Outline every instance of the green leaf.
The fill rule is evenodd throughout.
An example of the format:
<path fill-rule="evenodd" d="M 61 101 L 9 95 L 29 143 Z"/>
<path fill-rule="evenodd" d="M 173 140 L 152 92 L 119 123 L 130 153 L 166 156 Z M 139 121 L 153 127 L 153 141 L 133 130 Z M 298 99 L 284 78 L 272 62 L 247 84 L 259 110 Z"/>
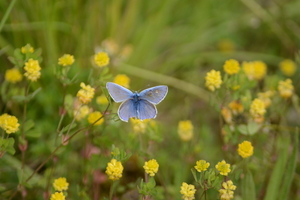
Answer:
<path fill-rule="evenodd" d="M 242 124 L 243 125 L 239 125 L 237 128 L 240 133 L 246 135 L 248 135 L 248 127 L 246 125 Z"/>
<path fill-rule="evenodd" d="M 12 99 L 20 103 L 27 101 L 28 99 L 26 96 L 22 95 L 14 95 L 16 96 L 12 96 Z"/>
<path fill-rule="evenodd" d="M 34 127 L 34 125 L 35 125 L 33 120 L 28 120 L 24 123 L 23 127 L 24 125 L 24 131 L 26 132 Z"/>
<path fill-rule="evenodd" d="M 63 128 L 63 129 L 60 131 L 60 134 L 64 133 L 64 132 L 67 132 L 69 129 L 70 128 L 71 131 L 74 128 L 78 125 L 76 123 L 73 123 L 72 125 L 71 124 L 69 124 Z M 71 126 L 71 127 L 70 127 Z"/>
<path fill-rule="evenodd" d="M 27 137 L 37 138 L 41 136 L 41 132 L 35 129 L 29 131 L 27 131 L 26 134 Z"/>
<path fill-rule="evenodd" d="M 197 180 L 196 170 L 193 168 L 192 167 L 191 171 L 194 178 L 196 182 L 199 182 L 198 178 Z"/>
<path fill-rule="evenodd" d="M 29 100 L 33 99 L 35 95 L 39 92 L 40 92 L 41 88 L 40 86 L 38 89 L 37 89 L 33 92 L 27 96 L 28 100 Z"/>
<path fill-rule="evenodd" d="M 283 136 L 279 137 L 278 138 L 278 150 L 279 154 L 278 158 L 271 175 L 269 181 L 267 188 L 266 193 L 264 200 L 272 200 L 277 199 L 278 195 L 278 191 L 280 190 L 280 186 L 282 182 L 282 180 L 286 173 L 286 167 L 288 155 L 289 147 L 289 137 Z"/>
<path fill-rule="evenodd" d="M 149 189 L 154 188 L 156 185 L 155 179 L 152 177 L 150 177 L 148 181 L 147 185 Z"/>
<path fill-rule="evenodd" d="M 250 135 L 254 135 L 256 132 L 257 134 L 257 132 L 261 127 L 261 125 L 253 121 L 251 121 L 250 123 L 249 121 L 247 128 L 248 126 L 248 134 Z"/>
<path fill-rule="evenodd" d="M 241 186 L 242 194 L 242 199 L 245 200 L 253 200 L 257 199 L 255 197 L 256 192 L 255 191 L 255 185 L 252 174 L 250 171 L 247 171 L 245 174 L 244 179 L 242 181 L 242 188 Z"/>
<path fill-rule="evenodd" d="M 17 62 L 15 58 L 10 56 L 8 58 L 11 63 L 15 65 L 17 65 Z"/>
<path fill-rule="evenodd" d="M 297 152 L 299 145 L 299 130 L 297 127 L 296 133 L 291 133 L 295 135 L 294 136 L 293 143 L 294 141 L 293 147 L 292 154 L 287 163 L 284 178 L 280 188 L 280 192 L 277 199 L 288 199 L 288 193 L 290 189 L 292 183 L 296 168 L 297 163 L 298 151 Z"/>
<path fill-rule="evenodd" d="M 11 137 L 7 139 L 7 145 L 6 150 L 9 154 L 14 155 L 15 153 L 14 145 L 15 141 L 13 137 L 12 139 Z"/>

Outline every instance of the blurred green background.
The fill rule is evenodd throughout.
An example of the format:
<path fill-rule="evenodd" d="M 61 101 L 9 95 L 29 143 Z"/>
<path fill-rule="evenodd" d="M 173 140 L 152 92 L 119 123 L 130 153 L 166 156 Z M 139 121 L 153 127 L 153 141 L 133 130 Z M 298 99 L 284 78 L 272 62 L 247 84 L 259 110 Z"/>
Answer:
<path fill-rule="evenodd" d="M 78 83 L 69 88 L 68 92 L 75 96 L 81 81 L 87 82 L 92 65 L 91 58 L 99 48 L 106 50 L 105 40 L 113 41 L 115 51 L 110 54 L 111 59 L 110 72 L 114 75 L 122 73 L 130 77 L 131 81 L 131 89 L 136 90 L 160 84 L 165 84 L 169 86 L 169 93 L 165 100 L 158 107 L 159 112 L 158 121 L 163 120 L 162 134 L 171 154 L 166 153 L 161 155 L 161 160 L 182 157 L 191 149 L 197 153 L 204 149 L 211 154 L 201 155 L 212 162 L 220 161 L 222 153 L 222 142 L 219 136 L 217 124 L 219 119 L 218 113 L 209 105 L 208 91 L 204 90 L 204 79 L 206 72 L 212 69 L 221 70 L 224 63 L 227 59 L 233 58 L 242 61 L 263 60 L 267 65 L 269 74 L 278 73 L 278 63 L 282 60 L 288 58 L 293 60 L 300 44 L 300 0 L 239 0 L 206 0 L 167 0 L 163 1 L 157 0 L 148 1 L 136 0 L 34 0 L 30 1 L 16 0 L 0 0 L 0 17 L 2 24 L 0 32 L 0 82 L 3 82 L 5 70 L 14 66 L 9 62 L 8 57 L 13 55 L 14 49 L 19 48 L 29 43 L 35 48 L 42 48 L 42 76 L 38 83 L 48 94 L 40 95 L 28 106 L 28 115 L 45 130 L 40 141 L 46 140 L 56 127 L 58 123 L 58 109 L 62 102 L 62 98 L 58 97 L 62 89 L 53 74 L 58 58 L 67 53 L 74 55 L 76 62 L 70 73 L 75 74 L 79 72 Z M 201 133 L 201 137 L 196 134 L 194 142 L 183 148 L 183 152 L 176 152 L 180 140 L 174 138 L 176 134 L 177 121 L 191 118 L 194 124 L 196 133 Z M 166 173 L 165 185 L 173 185 L 177 186 L 168 190 L 174 194 L 183 179 L 189 176 L 191 166 L 187 165 L 180 176 Z M 107 148 L 116 140 L 124 147 L 128 149 L 132 143 L 132 138 L 123 144 L 127 137 L 126 133 L 128 129 L 120 130 L 115 127 L 107 129 L 113 131 L 119 130 L 118 134 L 112 135 L 108 142 L 99 140 L 99 144 L 106 143 Z M 36 146 L 29 153 L 32 168 L 46 158 L 50 151 L 44 147 Z M 180 169 L 183 160 L 173 160 L 174 164 L 170 173 Z M 21 105 L 9 108 L 21 116 Z M 125 57 L 121 59 L 124 47 L 128 51 Z M 4 179 L 16 179 L 15 174 Z M 2 101 L 1 111 L 7 109 Z M 161 166 L 162 170 L 168 172 L 168 167 Z M 35 160 L 33 155 L 39 155 L 41 159 Z M 298 76 L 293 79 L 297 86 Z M 80 144 L 76 143 L 76 148 L 80 149 Z M 10 10 L 11 1 L 13 5 Z"/>

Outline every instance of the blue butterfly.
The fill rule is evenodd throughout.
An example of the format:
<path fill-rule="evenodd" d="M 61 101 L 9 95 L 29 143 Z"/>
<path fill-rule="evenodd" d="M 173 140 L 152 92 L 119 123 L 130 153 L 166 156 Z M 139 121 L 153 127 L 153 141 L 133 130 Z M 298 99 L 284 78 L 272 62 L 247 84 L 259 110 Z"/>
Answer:
<path fill-rule="evenodd" d="M 157 114 L 157 110 L 155 106 L 161 102 L 166 96 L 168 91 L 168 87 L 163 85 L 159 86 L 152 87 L 144 90 L 139 93 L 137 92 L 133 92 L 128 89 L 117 84 L 111 82 L 107 82 L 106 87 L 110 95 L 114 101 L 118 103 L 122 102 L 118 110 L 118 115 L 122 121 L 128 122 L 129 118 L 135 117 L 134 118 L 142 120 L 146 119 L 155 118 Z"/>

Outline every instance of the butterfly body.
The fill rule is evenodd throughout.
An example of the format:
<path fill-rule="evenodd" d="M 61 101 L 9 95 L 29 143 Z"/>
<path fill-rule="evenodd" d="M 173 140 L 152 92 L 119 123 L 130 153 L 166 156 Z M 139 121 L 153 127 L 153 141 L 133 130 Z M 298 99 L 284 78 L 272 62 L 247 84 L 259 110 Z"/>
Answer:
<path fill-rule="evenodd" d="M 122 121 L 128 122 L 129 118 L 136 118 L 142 120 L 146 119 L 155 118 L 157 114 L 157 110 L 155 106 L 162 101 L 165 97 L 168 91 L 168 87 L 163 85 L 150 88 L 144 90 L 139 93 L 137 92 L 132 92 L 126 88 L 111 82 L 107 82 L 106 87 L 110 95 L 114 101 L 118 103 L 122 102 L 118 110 L 118 115 Z"/>

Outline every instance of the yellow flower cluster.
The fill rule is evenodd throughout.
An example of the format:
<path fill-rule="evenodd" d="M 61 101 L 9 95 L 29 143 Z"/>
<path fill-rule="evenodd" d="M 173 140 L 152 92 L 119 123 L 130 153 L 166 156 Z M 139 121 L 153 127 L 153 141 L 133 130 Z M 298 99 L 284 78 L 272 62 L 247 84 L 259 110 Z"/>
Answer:
<path fill-rule="evenodd" d="M 68 54 L 64 54 L 63 56 L 58 59 L 58 64 L 64 66 L 68 66 L 73 64 L 75 60 L 73 55 Z"/>
<path fill-rule="evenodd" d="M 182 195 L 182 199 L 185 200 L 191 200 L 195 199 L 194 195 L 195 195 L 196 190 L 194 185 L 188 184 L 184 182 L 183 181 L 180 192 Z"/>
<path fill-rule="evenodd" d="M 258 98 L 262 101 L 264 102 L 265 106 L 265 108 L 268 108 L 271 104 L 272 103 L 271 98 L 274 94 L 274 91 L 268 90 L 268 91 L 260 93 L 258 93 Z"/>
<path fill-rule="evenodd" d="M 215 89 L 220 88 L 220 87 L 222 83 L 222 81 L 220 71 L 211 70 L 211 71 L 206 74 L 205 81 L 206 79 L 205 86 L 211 91 L 215 91 Z"/>
<path fill-rule="evenodd" d="M 55 193 L 51 195 L 50 200 L 65 200 L 65 197 L 63 193 L 61 192 L 55 192 Z"/>
<path fill-rule="evenodd" d="M 0 116 L 0 127 L 8 134 L 14 133 L 18 131 L 19 129 L 20 124 L 18 123 L 18 119 L 14 116 L 12 116 L 8 114 L 5 113 Z"/>
<path fill-rule="evenodd" d="M 196 166 L 193 167 L 199 172 L 206 171 L 207 169 L 210 165 L 211 164 L 204 160 L 200 160 L 196 162 Z"/>
<path fill-rule="evenodd" d="M 265 103 L 261 100 L 257 98 L 253 100 L 250 106 L 250 114 L 255 118 L 260 117 L 264 115 L 266 111 L 265 107 Z"/>
<path fill-rule="evenodd" d="M 234 191 L 236 188 L 236 187 L 231 180 L 227 181 L 222 183 L 223 189 L 221 189 L 219 190 L 220 198 L 222 200 L 228 200 L 233 199 Z"/>
<path fill-rule="evenodd" d="M 104 118 L 101 116 L 104 116 L 100 113 L 102 112 L 96 111 L 91 113 L 90 113 L 88 117 L 88 121 L 91 125 L 92 124 L 96 121 L 98 121 L 93 125 L 97 126 L 95 125 L 100 125 L 104 122 Z M 98 120 L 99 119 L 101 120 Z"/>
<path fill-rule="evenodd" d="M 193 130 L 194 128 L 192 122 L 190 120 L 186 120 L 184 121 L 180 121 L 178 125 L 178 134 L 181 140 L 184 141 L 188 141 L 192 139 L 193 137 Z"/>
<path fill-rule="evenodd" d="M 74 116 L 77 121 L 79 121 L 84 118 L 89 114 L 90 110 L 88 106 L 86 105 L 84 105 L 80 107 L 79 110 L 76 110 L 75 108 L 74 112 Z"/>
<path fill-rule="evenodd" d="M 27 44 L 21 48 L 21 52 L 24 54 L 29 53 L 33 53 L 34 52 L 34 48 L 29 44 Z"/>
<path fill-rule="evenodd" d="M 289 59 L 286 59 L 281 62 L 279 64 L 280 69 L 284 75 L 289 76 L 293 76 L 295 73 L 297 69 L 296 66 L 295 62 Z"/>
<path fill-rule="evenodd" d="M 96 90 L 89 85 L 85 85 L 82 81 L 80 85 L 81 88 L 83 88 L 79 90 L 77 94 L 77 96 L 80 102 L 84 104 L 86 104 L 90 102 L 94 96 L 95 91 Z"/>
<path fill-rule="evenodd" d="M 291 97 L 293 95 L 294 91 L 294 87 L 292 83 L 292 80 L 291 79 L 287 79 L 284 81 L 280 81 L 278 86 L 278 90 L 281 97 L 287 99 Z"/>
<path fill-rule="evenodd" d="M 232 122 L 232 114 L 230 110 L 231 109 L 229 109 L 226 107 L 222 107 L 221 111 L 221 115 L 222 115 L 226 123 L 231 124 Z"/>
<path fill-rule="evenodd" d="M 107 105 L 109 102 L 106 96 L 104 95 L 100 95 L 102 96 L 98 96 L 96 99 L 97 104 L 102 105 Z"/>
<path fill-rule="evenodd" d="M 222 175 L 227 176 L 230 171 L 231 171 L 230 166 L 230 164 L 227 164 L 223 159 L 220 163 L 219 161 L 215 167 L 220 173 Z"/>
<path fill-rule="evenodd" d="M 117 75 L 114 79 L 113 82 L 124 87 L 129 88 L 130 86 L 129 87 L 130 82 L 130 78 L 127 76 L 123 74 L 121 74 Z"/>
<path fill-rule="evenodd" d="M 59 178 L 54 180 L 53 185 L 54 189 L 57 191 L 61 192 L 65 190 L 68 190 L 69 183 L 67 182 L 66 178 L 62 177 Z"/>
<path fill-rule="evenodd" d="M 223 67 L 224 71 L 228 74 L 230 75 L 237 74 L 239 72 L 240 68 L 239 62 L 237 60 L 233 59 L 230 59 L 226 61 Z"/>
<path fill-rule="evenodd" d="M 6 70 L 5 75 L 5 80 L 12 83 L 16 83 L 21 81 L 23 77 L 22 76 L 22 75 L 18 69 L 14 68 L 12 69 L 10 69 Z"/>
<path fill-rule="evenodd" d="M 147 126 L 150 120 L 151 119 L 139 120 L 141 119 L 130 118 L 130 120 L 132 127 L 134 133 L 145 133 Z"/>
<path fill-rule="evenodd" d="M 25 71 L 26 71 L 24 75 L 30 80 L 33 81 L 35 81 L 40 78 L 41 73 L 40 70 L 41 70 L 38 60 L 30 59 L 25 63 L 25 68 L 24 66 Z"/>
<path fill-rule="evenodd" d="M 235 101 L 230 102 L 229 105 L 228 105 L 231 110 L 235 115 L 243 112 L 244 111 L 244 107 L 243 106 L 240 102 L 235 100 Z"/>
<path fill-rule="evenodd" d="M 238 145 L 238 150 L 237 148 L 238 153 L 241 157 L 246 158 L 252 156 L 253 154 L 254 147 L 252 146 L 251 142 L 247 141 L 245 141 L 243 142 Z"/>
<path fill-rule="evenodd" d="M 147 163 L 146 161 L 143 167 L 144 168 L 146 173 L 153 177 L 158 172 L 159 166 L 159 165 L 155 159 L 153 159 L 149 160 Z"/>
<path fill-rule="evenodd" d="M 265 63 L 261 61 L 254 61 L 250 62 L 243 62 L 243 69 L 245 73 L 249 79 L 250 80 L 260 80 L 264 78 L 267 72 L 267 67 Z"/>
<path fill-rule="evenodd" d="M 99 67 L 103 67 L 109 64 L 110 59 L 107 53 L 104 52 L 100 52 L 98 53 L 94 56 L 94 60 L 95 64 Z"/>
<path fill-rule="evenodd" d="M 123 171 L 123 167 L 121 162 L 116 160 L 117 159 L 112 159 L 107 165 L 106 171 L 105 173 L 110 177 L 108 178 L 114 181 L 120 179 L 122 176 Z"/>

